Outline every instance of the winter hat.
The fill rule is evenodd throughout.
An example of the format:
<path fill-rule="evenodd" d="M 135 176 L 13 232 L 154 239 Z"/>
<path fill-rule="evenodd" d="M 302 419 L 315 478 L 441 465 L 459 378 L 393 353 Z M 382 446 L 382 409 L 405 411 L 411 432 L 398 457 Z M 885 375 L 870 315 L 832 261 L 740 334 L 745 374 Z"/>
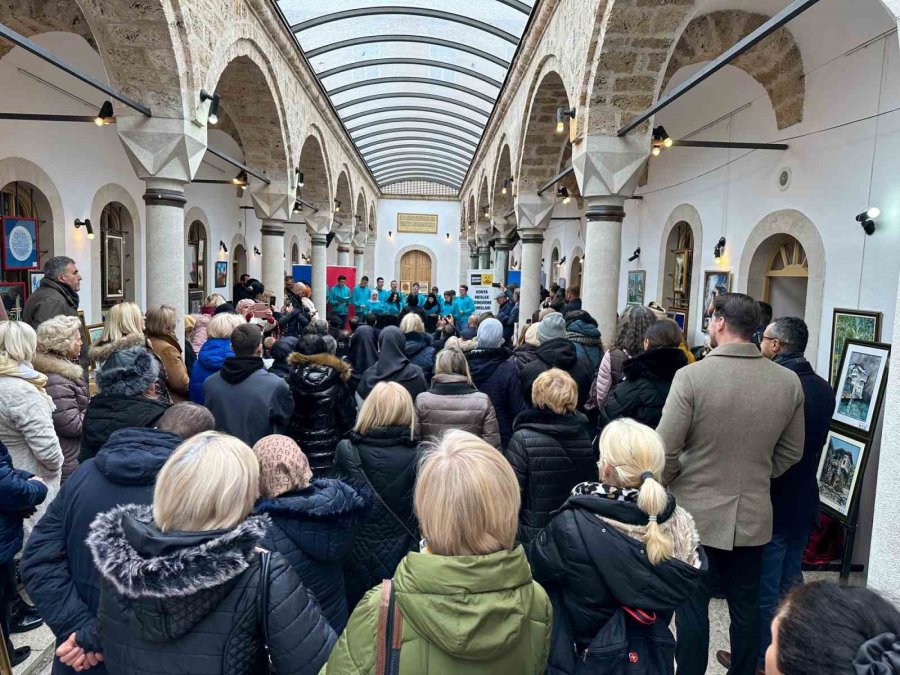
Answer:
<path fill-rule="evenodd" d="M 565 320 L 562 314 L 558 312 L 553 312 L 538 323 L 538 335 L 539 343 L 543 344 L 548 341 L 559 338 L 565 338 L 566 332 L 566 327 Z"/>
<path fill-rule="evenodd" d="M 478 349 L 495 349 L 503 346 L 503 325 L 496 319 L 490 318 L 481 322 L 477 330 L 477 345 Z"/>
<path fill-rule="evenodd" d="M 224 303 L 218 306 L 214 311 L 214 315 L 222 314 L 223 313 L 227 313 L 231 314 L 235 313 L 234 306 L 229 303 Z"/>
<path fill-rule="evenodd" d="M 242 316 L 252 312 L 253 306 L 256 304 L 254 300 L 250 299 L 241 299 L 237 304 L 236 309 L 236 313 L 242 315 Z"/>
<path fill-rule="evenodd" d="M 144 395 L 157 380 L 159 375 L 159 363 L 148 349 L 142 346 L 135 346 L 129 348 L 113 352 L 97 371 L 95 377 L 98 388 L 103 395 L 122 397 Z"/>
<path fill-rule="evenodd" d="M 525 344 L 531 346 L 536 347 L 540 345 L 538 334 L 538 329 L 539 323 L 535 323 L 530 325 L 527 329 L 525 333 Z"/>
<path fill-rule="evenodd" d="M 557 311 L 551 307 L 546 307 L 541 309 L 538 315 L 538 322 L 542 321 L 547 316 Z"/>
<path fill-rule="evenodd" d="M 296 442 L 287 436 L 279 435 L 270 435 L 261 439 L 252 447 L 260 465 L 260 493 L 262 498 L 273 498 L 294 490 L 303 489 L 309 486 L 312 476 L 308 459 Z"/>

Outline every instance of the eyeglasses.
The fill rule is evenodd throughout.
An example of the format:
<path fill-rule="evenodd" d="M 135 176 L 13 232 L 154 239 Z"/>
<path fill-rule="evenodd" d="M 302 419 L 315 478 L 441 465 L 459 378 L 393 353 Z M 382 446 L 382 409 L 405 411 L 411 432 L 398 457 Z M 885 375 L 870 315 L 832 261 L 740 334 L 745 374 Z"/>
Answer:
<path fill-rule="evenodd" d="M 768 340 L 775 341 L 779 341 L 779 339 L 774 337 L 771 337 L 763 335 L 760 342 Z"/>

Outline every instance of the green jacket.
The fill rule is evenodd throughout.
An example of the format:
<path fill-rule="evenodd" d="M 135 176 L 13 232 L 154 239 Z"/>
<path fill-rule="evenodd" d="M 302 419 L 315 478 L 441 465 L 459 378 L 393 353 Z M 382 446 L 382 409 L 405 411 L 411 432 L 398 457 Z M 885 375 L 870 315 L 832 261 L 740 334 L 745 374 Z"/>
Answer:
<path fill-rule="evenodd" d="M 534 581 L 522 547 L 483 556 L 442 556 L 411 552 L 400 562 L 394 577 L 396 600 L 404 619 L 399 675 L 487 675 L 544 673 L 549 653 L 552 621 L 551 604 L 543 588 Z M 354 611 L 323 672 L 329 675 L 375 675 L 375 654 L 380 586 L 369 591 Z"/>

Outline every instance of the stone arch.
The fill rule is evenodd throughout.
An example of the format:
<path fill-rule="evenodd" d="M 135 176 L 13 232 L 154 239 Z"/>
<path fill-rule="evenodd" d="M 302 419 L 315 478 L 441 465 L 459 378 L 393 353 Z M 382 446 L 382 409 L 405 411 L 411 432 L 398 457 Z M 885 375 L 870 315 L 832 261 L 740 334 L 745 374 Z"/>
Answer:
<path fill-rule="evenodd" d="M 438 257 L 430 247 L 420 244 L 414 244 L 403 247 L 396 252 L 394 267 L 395 265 L 394 279 L 401 280 L 401 260 L 406 253 L 413 251 L 420 251 L 426 253 L 431 260 L 431 266 L 432 286 L 438 278 Z"/>
<path fill-rule="evenodd" d="M 480 186 L 475 210 L 476 232 L 487 232 L 488 236 L 492 234 L 490 202 L 490 197 L 488 177 L 486 172 L 484 172 L 478 182 Z"/>
<path fill-rule="evenodd" d="M 515 174 L 519 183 L 517 190 L 520 194 L 523 190 L 536 191 L 539 186 L 558 171 L 560 159 L 565 147 L 570 141 L 570 135 L 557 133 L 556 109 L 560 107 L 567 109 L 572 108 L 572 99 L 567 91 L 562 75 L 552 68 L 556 63 L 556 58 L 551 56 L 544 63 L 536 78 L 527 114 L 522 127 L 525 131 L 519 151 L 518 168 Z"/>
<path fill-rule="evenodd" d="M 579 114 L 578 133 L 592 134 L 614 136 L 623 124 L 652 105 L 660 88 L 663 72 L 671 50 L 693 10 L 696 0 L 615 0 L 606 3 L 605 8 L 597 12 L 594 31 L 599 41 L 593 48 L 594 58 L 584 98 L 586 103 L 584 115 Z M 650 121 L 638 127 L 637 133 L 650 134 Z"/>
<path fill-rule="evenodd" d="M 236 267 L 236 257 L 239 251 L 239 246 L 243 251 L 243 259 L 242 263 L 244 272 L 250 274 L 249 266 L 251 249 L 245 237 L 242 233 L 236 233 L 232 238 L 227 255 L 220 249 L 220 255 L 225 255 L 219 259 L 225 259 L 228 263 L 228 270 L 229 282 L 227 288 L 231 288 L 236 282 L 238 277 L 235 273 Z"/>
<path fill-rule="evenodd" d="M 669 240 L 677 225 L 685 222 L 690 228 L 692 233 L 694 245 L 694 252 L 691 263 L 691 277 L 692 285 L 691 294 L 688 296 L 691 310 L 688 319 L 689 323 L 686 338 L 690 344 L 692 336 L 691 327 L 699 327 L 702 322 L 703 289 L 702 284 L 702 257 L 699 253 L 703 248 L 703 241 L 702 220 L 696 208 L 690 204 L 685 203 L 678 206 L 670 213 L 660 235 L 660 250 L 658 262 L 656 297 L 646 298 L 647 302 L 654 301 L 668 307 L 665 290 L 665 282 L 667 278 L 666 260 L 669 253 Z M 694 306 L 693 298 L 698 290 L 700 294 Z"/>
<path fill-rule="evenodd" d="M 354 206 L 351 187 L 349 179 L 349 172 L 343 167 L 338 176 L 334 189 L 335 201 L 333 205 L 334 217 L 336 229 L 344 229 L 353 228 L 351 223 L 354 213 Z"/>
<path fill-rule="evenodd" d="M 46 32 L 63 32 L 72 33 L 83 38 L 94 50 L 98 50 L 97 43 L 85 17 L 77 2 L 54 3 L 42 2 L 32 2 L 28 3 L 3 3 L 0 7 L 0 22 L 29 39 Z M 0 44 L 0 59 L 13 49 L 13 44 L 3 40 Z"/>
<path fill-rule="evenodd" d="M 361 246 L 365 244 L 367 233 L 366 219 L 367 215 L 366 201 L 364 193 L 360 191 L 357 196 L 354 214 L 353 231 L 354 240 L 353 242 L 355 246 Z"/>
<path fill-rule="evenodd" d="M 773 107 L 779 131 L 803 121 L 805 93 L 805 78 L 802 54 L 791 32 L 783 27 L 731 62 L 756 80 L 766 89 Z M 714 11 L 695 17 L 686 27 L 674 49 L 663 79 L 662 92 L 676 72 L 684 67 L 713 60 L 768 20 L 769 16 L 738 10 Z"/>
<path fill-rule="evenodd" d="M 550 284 L 555 283 L 559 276 L 559 267 L 558 263 L 562 256 L 562 246 L 559 238 L 555 238 L 552 243 L 549 249 L 549 261 L 546 268 L 546 282 L 548 289 Z"/>
<path fill-rule="evenodd" d="M 513 177 L 512 170 L 511 150 L 509 145 L 504 139 L 501 143 L 500 149 L 494 171 L 492 215 L 495 220 L 503 221 L 506 214 L 514 209 L 514 182 L 507 183 L 508 179 Z M 506 188 L 506 194 L 502 193 Z"/>
<path fill-rule="evenodd" d="M 824 245 L 817 227 L 804 213 L 793 209 L 784 209 L 768 214 L 751 231 L 743 247 L 736 290 L 749 294 L 755 298 L 761 298 L 764 287 L 766 268 L 759 260 L 767 259 L 779 242 L 779 235 L 787 234 L 799 241 L 807 256 L 809 275 L 807 285 L 805 321 L 809 330 L 809 340 L 806 352 L 807 359 L 816 367 L 819 340 L 822 318 L 826 261 Z"/>
<path fill-rule="evenodd" d="M 292 266 L 295 264 L 300 264 L 302 259 L 301 256 L 302 251 L 300 249 L 300 239 L 298 235 L 295 234 L 290 237 L 285 253 L 285 257 L 289 262 L 288 269 L 292 270 Z M 295 257 L 295 252 L 296 254 L 296 260 Z"/>
<path fill-rule="evenodd" d="M 90 248 L 91 280 L 91 318 L 94 323 L 100 321 L 102 314 L 102 291 L 101 287 L 102 271 L 102 239 L 100 229 L 101 217 L 104 207 L 111 203 L 121 204 L 126 210 L 130 221 L 132 250 L 132 281 L 134 289 L 134 301 L 141 305 L 145 306 L 144 241 L 142 230 L 141 212 L 130 192 L 118 184 L 110 183 L 100 188 L 93 197 L 90 212 L 90 216 L 96 236 L 89 244 Z"/>
<path fill-rule="evenodd" d="M 580 287 L 582 286 L 584 271 L 584 249 L 578 244 L 573 250 L 568 259 L 568 263 L 566 279 L 566 287 L 576 286 Z"/>
<path fill-rule="evenodd" d="M 322 216 L 331 212 L 332 206 L 332 193 L 329 164 L 321 131 L 313 125 L 304 140 L 300 153 L 299 166 L 304 175 L 304 185 L 300 190 L 303 199 L 318 209 Z"/>
<path fill-rule="evenodd" d="M 53 244 L 53 251 L 58 255 L 66 252 L 66 231 L 65 214 L 61 198 L 58 190 L 50 177 L 41 167 L 26 159 L 18 157 L 7 157 L 0 160 L 0 188 L 10 183 L 17 182 L 29 183 L 38 189 L 48 201 L 52 220 Z M 99 219 L 91 222 L 99 223 Z"/>

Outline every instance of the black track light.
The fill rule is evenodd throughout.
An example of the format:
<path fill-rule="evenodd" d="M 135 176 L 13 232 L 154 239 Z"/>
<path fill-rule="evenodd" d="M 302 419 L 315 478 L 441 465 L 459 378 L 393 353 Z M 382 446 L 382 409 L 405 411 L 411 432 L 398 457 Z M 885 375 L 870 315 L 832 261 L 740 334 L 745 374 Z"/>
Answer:
<path fill-rule="evenodd" d="M 97 116 L 94 118 L 95 125 L 102 126 L 110 124 L 114 121 L 112 103 L 109 101 L 105 101 L 102 105 Z"/>
<path fill-rule="evenodd" d="M 574 119 L 576 111 L 574 107 L 567 109 L 563 107 L 558 107 L 556 113 L 556 118 L 557 122 L 556 127 L 556 132 L 561 135 L 565 130 L 565 121 L 566 117 Z"/>
<path fill-rule="evenodd" d="M 628 258 L 627 262 L 632 262 L 636 260 L 640 257 L 641 253 L 641 248 L 639 247 L 634 250 L 632 257 Z"/>
<path fill-rule="evenodd" d="M 302 203 L 298 200 L 296 200 L 294 205 L 293 208 L 293 213 L 299 213 L 303 211 L 303 207 Z"/>
<path fill-rule="evenodd" d="M 239 173 L 232 181 L 235 185 L 242 186 L 247 186 L 249 178 L 247 172 L 242 169 Z"/>
<path fill-rule="evenodd" d="M 571 201 L 571 197 L 568 190 L 565 186 L 559 186 L 557 189 L 557 196 L 562 198 L 562 204 L 567 204 Z"/>
<path fill-rule="evenodd" d="M 726 245 L 726 239 L 723 235 L 718 241 L 714 248 L 714 256 L 717 262 L 720 260 L 724 252 Z"/>
<path fill-rule="evenodd" d="M 210 102 L 209 110 L 207 116 L 208 123 L 212 125 L 216 125 L 218 121 L 218 116 L 220 104 L 220 99 L 219 95 L 214 93 L 211 95 L 204 90 L 201 90 L 200 95 L 201 102 L 211 101 Z"/>
<path fill-rule="evenodd" d="M 341 201 L 337 199 L 334 199 L 334 211 L 335 213 L 339 213 L 341 209 Z"/>
<path fill-rule="evenodd" d="M 259 247 L 254 246 L 253 249 L 255 255 L 260 256 L 261 254 L 261 253 L 258 248 Z"/>
<path fill-rule="evenodd" d="M 226 254 L 228 254 L 228 249 L 224 242 L 220 239 L 219 246 L 220 244 L 220 249 Z"/>
<path fill-rule="evenodd" d="M 877 207 L 871 207 L 864 212 L 856 216 L 856 221 L 860 223 L 864 231 L 867 235 L 871 235 L 875 232 L 876 226 L 875 221 L 880 215 L 880 209 Z"/>
<path fill-rule="evenodd" d="M 94 233 L 92 225 L 90 219 L 81 220 L 77 218 L 74 223 L 76 229 L 81 228 L 85 228 L 87 232 L 87 237 L 90 241 L 94 239 Z"/>
<path fill-rule="evenodd" d="M 567 258 L 566 256 L 562 256 L 564 257 L 558 261 L 557 265 L 560 266 L 567 262 Z"/>
<path fill-rule="evenodd" d="M 304 172 L 298 167 L 296 170 L 297 182 L 297 186 L 300 188 L 304 187 Z"/>
<path fill-rule="evenodd" d="M 508 194 L 510 187 L 514 180 L 513 177 L 509 177 L 504 180 L 502 190 L 502 194 L 504 195 Z"/>
<path fill-rule="evenodd" d="M 657 142 L 667 148 L 672 147 L 674 143 L 673 139 L 669 135 L 663 126 L 659 126 L 654 128 L 652 133 L 653 141 Z"/>

